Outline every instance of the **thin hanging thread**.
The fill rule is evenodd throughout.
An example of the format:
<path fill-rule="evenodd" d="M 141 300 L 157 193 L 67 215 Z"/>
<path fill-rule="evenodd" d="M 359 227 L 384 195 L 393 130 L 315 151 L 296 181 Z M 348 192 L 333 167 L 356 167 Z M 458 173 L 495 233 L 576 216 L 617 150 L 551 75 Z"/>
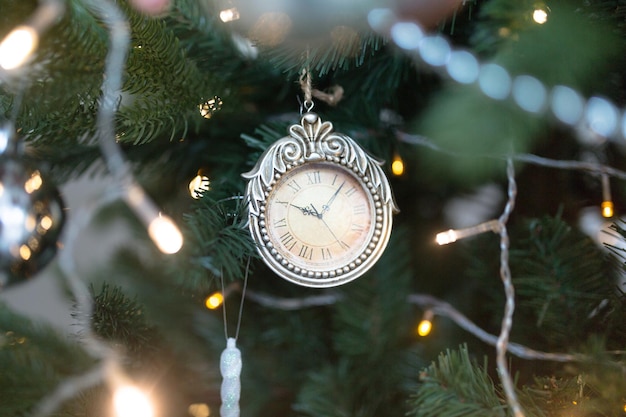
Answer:
<path fill-rule="evenodd" d="M 234 339 L 237 340 L 238 338 L 243 312 L 243 306 L 245 297 L 251 260 L 249 256 L 247 263 L 245 272 L 240 304 L 239 309 L 237 322 Z M 222 271 L 220 274 L 220 279 L 222 291 L 224 298 L 222 306 L 223 319 L 224 327 L 225 339 L 228 340 L 228 327 L 227 323 L 226 302 L 226 295 L 223 273 Z"/>
<path fill-rule="evenodd" d="M 344 93 L 343 87 L 336 85 L 329 88 L 327 92 L 312 88 L 312 79 L 309 69 L 304 68 L 301 73 L 299 80 L 300 86 L 304 95 L 304 99 L 303 106 L 306 111 L 310 111 L 313 107 L 313 97 L 331 106 L 335 106 L 342 100 Z"/>
<path fill-rule="evenodd" d="M 306 111 L 310 111 L 313 107 L 314 104 L 312 98 L 312 81 L 310 73 L 305 67 L 301 73 L 299 80 L 300 86 L 304 95 L 304 99 L 303 106 Z"/>

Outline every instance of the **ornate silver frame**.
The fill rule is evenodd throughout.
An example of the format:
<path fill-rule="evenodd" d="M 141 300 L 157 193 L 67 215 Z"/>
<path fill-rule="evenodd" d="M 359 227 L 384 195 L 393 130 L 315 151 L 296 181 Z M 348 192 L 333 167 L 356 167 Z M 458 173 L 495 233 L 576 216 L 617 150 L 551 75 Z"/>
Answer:
<path fill-rule="evenodd" d="M 248 200 L 248 216 L 250 233 L 257 244 L 258 252 L 267 265 L 282 278 L 302 286 L 323 288 L 340 285 L 356 279 L 372 267 L 383 253 L 390 237 L 392 226 L 392 215 L 398 211 L 389 182 L 381 167 L 383 162 L 369 155 L 349 136 L 334 132 L 332 123 L 322 121 L 316 113 L 308 112 L 302 116 L 300 124 L 290 125 L 289 135 L 278 140 L 264 152 L 253 169 L 241 175 L 249 180 L 246 189 L 246 196 Z M 302 269 L 288 262 L 273 247 L 267 234 L 264 214 L 267 200 L 276 181 L 292 169 L 310 162 L 325 162 L 339 165 L 353 172 L 373 199 L 376 212 L 375 230 L 365 251 L 354 261 L 335 269 L 323 273 Z"/>

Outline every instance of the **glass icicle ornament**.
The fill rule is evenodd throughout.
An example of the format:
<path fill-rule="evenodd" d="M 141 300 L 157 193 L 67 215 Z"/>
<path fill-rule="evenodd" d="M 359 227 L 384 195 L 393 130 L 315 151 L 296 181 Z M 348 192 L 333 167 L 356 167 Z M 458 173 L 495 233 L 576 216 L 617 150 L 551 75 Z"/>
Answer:
<path fill-rule="evenodd" d="M 65 219 L 62 200 L 57 189 L 38 168 L 31 166 L 24 158 L 12 136 L 12 129 L 5 126 L 0 131 L 0 291 L 8 286 L 28 280 L 45 267 L 55 256 L 59 242 L 59 238 Z"/>
<path fill-rule="evenodd" d="M 241 354 L 239 350 L 236 346 L 236 340 L 233 338 L 227 338 L 227 348 L 222 352 L 220 360 L 220 369 L 223 379 L 221 387 L 221 396 L 222 404 L 220 410 L 221 417 L 240 417 L 240 412 L 239 402 L 241 389 L 240 377 L 242 366 Z"/>

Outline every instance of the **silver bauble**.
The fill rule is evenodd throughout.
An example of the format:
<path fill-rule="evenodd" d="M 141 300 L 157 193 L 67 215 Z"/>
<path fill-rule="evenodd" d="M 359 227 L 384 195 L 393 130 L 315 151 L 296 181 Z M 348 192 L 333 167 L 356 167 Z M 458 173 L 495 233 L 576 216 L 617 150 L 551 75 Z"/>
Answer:
<path fill-rule="evenodd" d="M 55 185 L 45 177 L 39 169 L 32 167 L 20 157 L 3 153 L 0 157 L 0 292 L 8 286 L 28 280 L 47 265 L 55 256 L 59 243 L 59 238 L 65 219 L 62 199 Z"/>

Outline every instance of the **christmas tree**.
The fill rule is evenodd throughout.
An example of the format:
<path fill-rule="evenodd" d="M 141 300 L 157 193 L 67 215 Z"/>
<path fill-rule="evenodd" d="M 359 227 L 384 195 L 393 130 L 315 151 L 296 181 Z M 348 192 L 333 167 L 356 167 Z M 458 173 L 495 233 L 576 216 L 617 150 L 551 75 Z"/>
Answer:
<path fill-rule="evenodd" d="M 66 334 L 0 304 L 0 416 L 390 416 L 626 416 L 626 281 L 624 277 L 624 140 L 626 136 L 624 50 L 626 6 L 622 1 L 419 0 L 340 2 L 217 0 L 24 1 L 0 0 L 0 107 L 2 111 L 0 189 L 1 292 L 5 300 L 25 279 L 40 279 L 41 269 L 54 276 L 72 304 L 77 334 Z M 264 224 L 275 202 L 262 203 L 290 179 L 308 172 L 314 193 L 325 194 L 323 201 L 290 202 L 294 224 L 312 220 L 331 245 L 315 254 L 303 243 L 272 235 L 284 219 Z M 78 262 L 81 233 L 88 227 L 104 235 L 119 220 L 130 239 L 104 251 L 112 253 L 104 266 L 89 268 L 92 252 Z M 300 134 L 305 142 L 323 136 L 329 154 L 344 146 L 353 153 L 337 158 L 283 161 L 293 148 L 266 164 L 255 164 Z M 329 167 L 359 187 L 373 214 L 368 222 L 350 221 L 340 237 L 332 229 L 361 210 L 349 205 L 352 191 L 333 184 L 320 185 L 320 171 L 297 171 L 304 166 Z M 83 178 L 108 178 L 104 192 L 64 211 L 56 187 Z M 348 249 L 343 236 L 358 236 L 371 224 L 372 230 L 356 257 L 345 265 L 326 258 Z M 329 272 L 301 272 L 314 255 L 333 266 Z M 391 227 L 380 213 L 397 208 Z M 332 218 L 335 198 L 348 208 Z M 286 248 L 269 246 L 277 238 Z"/>

